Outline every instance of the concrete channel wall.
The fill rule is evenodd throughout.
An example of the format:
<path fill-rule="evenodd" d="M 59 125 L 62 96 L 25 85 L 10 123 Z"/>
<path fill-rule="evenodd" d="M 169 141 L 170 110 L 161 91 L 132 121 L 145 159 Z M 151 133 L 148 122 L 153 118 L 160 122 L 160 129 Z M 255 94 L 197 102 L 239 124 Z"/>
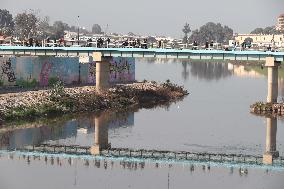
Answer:
<path fill-rule="evenodd" d="M 7 86 L 12 86 L 31 87 L 42 86 L 40 87 L 50 86 L 58 80 L 60 80 L 69 85 L 72 84 L 87 84 L 96 85 L 96 63 L 92 59 L 92 57 L 87 57 L 87 61 L 81 62 L 79 57 L 65 57 L 43 56 L 23 56 L 19 57 L 13 56 L 5 56 L 0 58 L 0 87 Z M 110 63 L 110 72 L 109 79 L 111 83 L 115 83 L 130 82 L 135 80 L 135 58 L 129 58 L 113 57 Z"/>

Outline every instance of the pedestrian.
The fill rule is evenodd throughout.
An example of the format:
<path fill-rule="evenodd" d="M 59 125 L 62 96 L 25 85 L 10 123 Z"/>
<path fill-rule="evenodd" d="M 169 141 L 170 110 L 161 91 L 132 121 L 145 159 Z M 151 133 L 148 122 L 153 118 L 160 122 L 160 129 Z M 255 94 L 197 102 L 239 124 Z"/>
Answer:
<path fill-rule="evenodd" d="M 193 44 L 193 48 L 191 49 L 196 50 L 197 50 L 198 45 L 197 41 L 194 41 Z"/>
<path fill-rule="evenodd" d="M 137 39 L 137 45 L 139 49 L 141 46 L 141 44 L 140 39 Z"/>
<path fill-rule="evenodd" d="M 161 48 L 161 43 L 162 43 L 160 39 L 158 42 L 158 48 Z"/>
<path fill-rule="evenodd" d="M 109 39 L 111 38 L 107 38 L 106 42 L 107 40 L 107 47 L 109 45 L 111 40 Z"/>
<path fill-rule="evenodd" d="M 212 39 L 210 43 L 210 48 L 213 48 L 214 43 Z"/>
<path fill-rule="evenodd" d="M 205 49 L 208 49 L 209 47 L 209 42 L 207 40 L 205 44 Z"/>
<path fill-rule="evenodd" d="M 28 43 L 30 48 L 31 47 L 33 46 L 33 38 L 29 38 L 28 42 L 29 41 Z"/>

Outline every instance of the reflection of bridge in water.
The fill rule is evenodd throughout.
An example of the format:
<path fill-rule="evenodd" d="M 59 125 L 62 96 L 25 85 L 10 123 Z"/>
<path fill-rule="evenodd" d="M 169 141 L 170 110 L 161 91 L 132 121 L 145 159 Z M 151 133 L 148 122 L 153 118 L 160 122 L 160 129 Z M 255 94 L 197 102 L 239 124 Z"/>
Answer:
<path fill-rule="evenodd" d="M 263 156 L 259 155 L 230 154 L 220 153 L 208 153 L 180 151 L 154 150 L 124 148 L 112 148 L 108 138 L 108 128 L 111 121 L 111 113 L 105 112 L 98 115 L 93 120 L 95 124 L 94 145 L 90 146 L 47 144 L 31 145 L 15 150 L 24 153 L 30 153 L 34 155 L 40 154 L 59 155 L 70 155 L 73 157 L 83 157 L 87 156 L 92 157 L 117 158 L 129 158 L 137 160 L 150 160 L 168 161 L 177 161 L 188 162 L 193 161 L 215 163 L 244 164 L 247 165 L 256 165 L 260 166 L 269 165 L 284 167 L 284 157 L 279 157 L 279 153 L 276 148 L 277 118 L 267 118 L 266 143 L 266 149 Z"/>

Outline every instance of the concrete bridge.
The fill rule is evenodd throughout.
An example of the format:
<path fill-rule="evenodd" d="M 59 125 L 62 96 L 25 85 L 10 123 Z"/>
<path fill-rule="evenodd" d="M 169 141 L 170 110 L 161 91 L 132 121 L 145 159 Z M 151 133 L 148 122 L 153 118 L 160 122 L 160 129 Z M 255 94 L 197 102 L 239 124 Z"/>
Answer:
<path fill-rule="evenodd" d="M 243 61 L 266 61 L 266 57 L 272 57 L 274 62 L 279 62 L 284 61 L 284 52 L 272 52 L 250 51 L 233 51 L 211 50 L 194 50 L 156 49 L 151 49 L 129 48 L 103 48 L 81 47 L 35 47 L 13 46 L 0 46 L 0 56 L 10 55 L 15 56 L 92 56 L 96 63 L 96 85 L 98 90 L 102 90 L 107 89 L 109 85 L 110 61 L 112 57 L 154 58 L 165 58 L 201 60 L 220 60 Z"/>
<path fill-rule="evenodd" d="M 212 50 L 193 50 L 185 49 L 181 50 L 171 49 L 157 49 L 153 48 L 149 49 L 133 48 L 104 48 L 82 47 L 35 47 L 13 46 L 0 46 L 0 55 L 30 56 L 93 56 L 93 52 L 100 52 L 102 57 L 119 57 L 150 58 L 169 58 L 182 59 L 205 60 L 224 60 L 255 61 L 263 60 L 264 61 L 266 57 L 270 56 L 274 57 L 276 61 L 284 61 L 284 52 L 277 52 L 247 51 L 234 51 Z"/>

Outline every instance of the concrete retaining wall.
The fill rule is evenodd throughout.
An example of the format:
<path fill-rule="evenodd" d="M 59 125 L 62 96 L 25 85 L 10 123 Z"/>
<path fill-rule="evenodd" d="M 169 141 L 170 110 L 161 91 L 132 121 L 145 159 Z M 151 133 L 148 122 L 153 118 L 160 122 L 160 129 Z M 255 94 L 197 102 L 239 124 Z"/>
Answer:
<path fill-rule="evenodd" d="M 92 58 L 89 58 L 89 62 L 81 63 L 80 62 L 78 57 L 63 57 L 41 56 L 39 57 L 35 56 L 19 57 L 11 56 L 13 57 L 6 56 L 8 57 L 0 57 L 0 86 L 19 86 L 26 87 L 43 86 L 47 86 L 51 85 L 58 80 L 62 80 L 66 84 L 76 84 L 80 83 L 85 84 L 96 84 L 96 64 L 92 60 Z M 111 60 L 110 65 L 110 82 L 113 83 L 130 82 L 135 80 L 135 62 L 134 58 L 126 58 L 116 57 Z"/>

